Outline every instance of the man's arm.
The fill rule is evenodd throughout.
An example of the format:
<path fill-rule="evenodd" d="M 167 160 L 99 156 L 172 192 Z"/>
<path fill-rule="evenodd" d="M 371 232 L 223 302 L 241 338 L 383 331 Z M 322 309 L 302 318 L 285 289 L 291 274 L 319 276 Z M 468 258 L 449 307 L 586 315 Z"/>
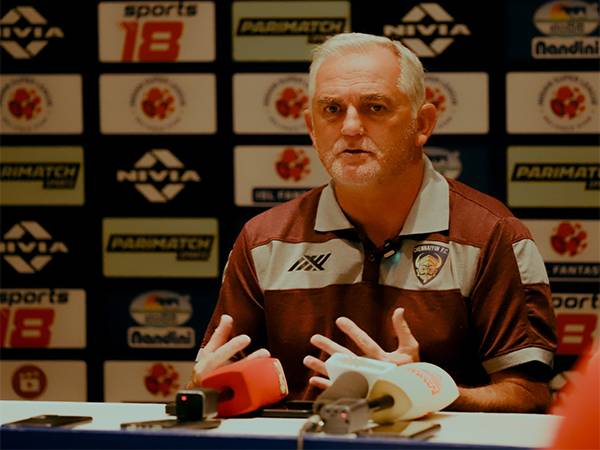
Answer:
<path fill-rule="evenodd" d="M 448 408 L 459 411 L 496 412 L 539 413 L 547 411 L 550 401 L 550 395 L 548 385 L 530 363 L 490 374 L 491 384 L 473 388 L 459 387 L 459 398 Z M 398 365 L 419 361 L 418 343 L 412 335 L 403 315 L 403 310 L 399 308 L 394 313 L 392 319 L 398 339 L 398 348 L 392 352 L 386 352 L 369 336 L 348 318 L 341 318 L 336 321 L 337 326 L 354 341 L 367 357 L 392 362 Z M 330 386 L 325 364 L 313 356 L 307 356 L 303 363 L 318 374 L 309 380 L 312 385 L 324 389 Z M 329 354 L 338 353 L 352 353 L 350 350 L 321 335 L 315 335 L 311 340 L 312 344 Z"/>
<path fill-rule="evenodd" d="M 550 405 L 551 398 L 548 383 L 530 378 L 525 371 L 517 369 L 507 369 L 490 375 L 491 381 L 489 385 L 472 388 L 459 387 L 459 397 L 447 409 L 458 411 L 513 412 L 518 413 L 545 413 Z"/>

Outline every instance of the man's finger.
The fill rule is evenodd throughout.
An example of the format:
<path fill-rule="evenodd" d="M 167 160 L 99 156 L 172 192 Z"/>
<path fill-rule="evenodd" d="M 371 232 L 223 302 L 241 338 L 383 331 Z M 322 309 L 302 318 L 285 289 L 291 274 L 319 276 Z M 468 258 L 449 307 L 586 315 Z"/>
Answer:
<path fill-rule="evenodd" d="M 394 312 L 392 318 L 393 326 L 400 345 L 411 345 L 417 342 L 413 335 L 404 317 L 404 308 L 397 308 Z"/>
<path fill-rule="evenodd" d="M 220 321 L 216 329 L 215 329 L 208 342 L 204 347 L 208 352 L 213 352 L 223 345 L 227 342 L 231 333 L 233 326 L 233 319 L 230 315 L 223 314 L 220 319 Z"/>
<path fill-rule="evenodd" d="M 328 338 L 319 334 L 315 334 L 310 338 L 310 343 L 318 348 L 331 355 L 332 354 L 336 353 L 355 354 L 348 349 L 340 345 Z"/>
<path fill-rule="evenodd" d="M 312 356 L 308 355 L 303 359 L 303 364 L 310 369 L 322 375 L 327 376 L 327 370 L 324 362 Z"/>
<path fill-rule="evenodd" d="M 213 352 L 207 352 L 205 347 L 200 350 L 198 356 L 198 362 L 194 365 L 193 380 L 194 384 L 199 384 L 201 378 L 209 372 L 221 366 L 227 362 L 237 353 L 249 345 L 251 339 L 246 335 L 238 335 Z"/>
<path fill-rule="evenodd" d="M 314 376 L 309 379 L 309 384 L 323 390 L 326 389 L 331 386 L 332 382 L 326 378 Z"/>
<path fill-rule="evenodd" d="M 336 325 L 357 344 L 358 347 L 364 352 L 365 356 L 377 359 L 381 359 L 382 354 L 385 353 L 379 345 L 365 332 L 351 320 L 345 317 L 341 317 L 336 320 Z"/>
<path fill-rule="evenodd" d="M 392 318 L 393 327 L 398 339 L 398 351 L 407 354 L 413 358 L 413 361 L 418 361 L 419 357 L 419 346 L 418 342 L 413 335 L 404 317 L 404 308 L 397 308 L 394 312 Z"/>
<path fill-rule="evenodd" d="M 253 359 L 257 358 L 270 357 L 270 353 L 267 349 L 263 348 L 261 348 L 248 355 L 245 359 Z"/>
<path fill-rule="evenodd" d="M 221 361 L 221 364 L 231 359 L 235 355 L 249 345 L 251 341 L 250 337 L 246 335 L 238 335 L 227 342 L 214 351 L 212 355 L 212 358 L 217 361 Z"/>

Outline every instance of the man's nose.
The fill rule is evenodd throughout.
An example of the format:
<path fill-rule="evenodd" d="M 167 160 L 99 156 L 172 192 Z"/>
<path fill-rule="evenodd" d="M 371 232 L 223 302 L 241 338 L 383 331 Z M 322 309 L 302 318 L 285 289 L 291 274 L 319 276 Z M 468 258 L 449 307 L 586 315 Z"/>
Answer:
<path fill-rule="evenodd" d="M 364 129 L 361 121 L 358 112 L 355 107 L 351 105 L 347 108 L 346 113 L 342 126 L 341 133 L 346 136 L 359 136 L 364 133 Z"/>

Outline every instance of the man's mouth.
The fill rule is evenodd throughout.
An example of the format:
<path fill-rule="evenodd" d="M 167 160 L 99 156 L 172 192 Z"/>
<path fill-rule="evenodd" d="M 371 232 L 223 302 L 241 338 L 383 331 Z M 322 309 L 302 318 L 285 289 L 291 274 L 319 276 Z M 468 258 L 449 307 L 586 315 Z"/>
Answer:
<path fill-rule="evenodd" d="M 345 148 L 344 153 L 350 154 L 354 154 L 369 153 L 365 150 L 361 149 L 346 149 Z"/>

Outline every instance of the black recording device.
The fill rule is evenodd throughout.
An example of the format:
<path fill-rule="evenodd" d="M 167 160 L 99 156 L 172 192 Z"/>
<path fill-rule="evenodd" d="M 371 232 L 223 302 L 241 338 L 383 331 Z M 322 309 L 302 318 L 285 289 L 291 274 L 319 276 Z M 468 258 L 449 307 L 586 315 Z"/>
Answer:
<path fill-rule="evenodd" d="M 144 429 L 157 430 L 155 429 L 174 428 L 207 429 L 219 427 L 221 421 L 215 418 L 217 414 L 217 404 L 220 392 L 217 390 L 209 388 L 196 388 L 192 389 L 181 390 L 177 392 L 175 401 L 165 405 L 165 413 L 176 416 L 176 419 L 155 420 L 124 423 L 121 424 L 121 429 L 131 430 Z"/>

